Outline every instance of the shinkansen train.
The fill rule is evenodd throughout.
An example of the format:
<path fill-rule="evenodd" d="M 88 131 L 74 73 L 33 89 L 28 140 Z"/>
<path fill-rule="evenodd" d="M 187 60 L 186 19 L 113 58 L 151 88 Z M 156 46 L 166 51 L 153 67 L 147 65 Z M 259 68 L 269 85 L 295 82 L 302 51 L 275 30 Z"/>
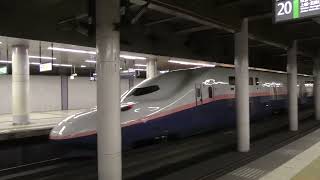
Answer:
<path fill-rule="evenodd" d="M 123 149 L 129 149 L 137 143 L 149 139 L 171 136 L 180 137 L 184 137 L 208 131 L 235 126 L 236 115 L 235 94 L 235 76 L 233 68 L 219 67 L 210 68 L 205 67 L 191 69 L 172 71 L 144 81 L 136 86 L 121 97 L 121 115 L 122 137 Z M 250 103 L 250 117 L 251 121 L 257 121 L 271 115 L 274 112 L 287 109 L 287 73 L 268 70 L 250 70 L 249 75 Z M 96 145 L 97 140 L 96 131 L 97 122 L 96 107 L 87 111 L 73 115 L 65 119 L 53 128 L 50 134 L 50 139 L 56 141 L 72 143 L 83 143 L 89 145 Z M 297 95 L 299 99 L 299 108 L 308 106 L 312 104 L 313 88 L 313 84 L 312 77 L 299 75 L 298 80 L 299 91 Z"/>

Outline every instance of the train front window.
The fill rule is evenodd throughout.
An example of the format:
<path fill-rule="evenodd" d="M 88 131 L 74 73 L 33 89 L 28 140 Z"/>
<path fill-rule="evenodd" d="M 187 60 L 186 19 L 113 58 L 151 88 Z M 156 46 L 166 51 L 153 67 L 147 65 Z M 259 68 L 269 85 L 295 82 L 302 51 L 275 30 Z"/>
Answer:
<path fill-rule="evenodd" d="M 152 86 L 137 88 L 133 91 L 131 95 L 136 96 L 140 96 L 152 93 L 158 91 L 160 89 L 158 85 L 152 85 Z"/>

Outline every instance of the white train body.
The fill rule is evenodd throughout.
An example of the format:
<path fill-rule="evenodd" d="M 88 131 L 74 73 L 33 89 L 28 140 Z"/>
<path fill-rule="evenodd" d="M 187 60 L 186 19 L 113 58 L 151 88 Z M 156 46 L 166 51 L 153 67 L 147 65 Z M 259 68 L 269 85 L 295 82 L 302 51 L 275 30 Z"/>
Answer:
<path fill-rule="evenodd" d="M 173 71 L 144 81 L 122 96 L 121 103 L 121 119 L 123 146 L 125 149 L 140 141 L 157 137 L 173 135 L 182 137 L 205 131 L 235 126 L 235 77 L 233 68 L 216 67 L 214 68 L 199 68 Z M 287 74 L 254 70 L 250 70 L 249 76 L 250 104 L 250 117 L 252 121 L 261 119 L 275 111 L 283 110 L 287 109 Z M 73 141 L 94 144 L 96 143 L 96 108 L 91 109 L 91 110 L 71 116 L 61 122 L 51 131 L 50 138 L 57 141 Z M 313 88 L 313 82 L 311 77 L 299 76 L 298 81 L 299 90 L 297 96 L 299 99 L 299 107 L 307 106 L 312 104 Z"/>

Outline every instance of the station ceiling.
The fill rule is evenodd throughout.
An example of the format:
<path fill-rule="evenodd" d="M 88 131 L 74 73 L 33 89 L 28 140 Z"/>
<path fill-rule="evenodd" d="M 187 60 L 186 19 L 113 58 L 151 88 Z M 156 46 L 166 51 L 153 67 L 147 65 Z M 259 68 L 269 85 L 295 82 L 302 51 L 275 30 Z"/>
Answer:
<path fill-rule="evenodd" d="M 121 0 L 121 50 L 136 52 L 201 60 L 226 63 L 233 63 L 234 59 L 234 33 L 238 31 L 243 18 L 248 18 L 250 38 L 249 44 L 250 52 L 250 66 L 281 70 L 286 70 L 286 50 L 293 40 L 298 40 L 299 50 L 299 73 L 312 74 L 312 57 L 316 55 L 320 41 L 320 22 L 317 18 L 276 24 L 272 20 L 272 0 L 152 0 L 148 1 L 138 0 Z M 0 36 L 16 37 L 77 45 L 91 47 L 95 47 L 95 4 L 94 0 L 30 0 L 26 1 L 16 0 L 2 0 L 0 8 Z"/>

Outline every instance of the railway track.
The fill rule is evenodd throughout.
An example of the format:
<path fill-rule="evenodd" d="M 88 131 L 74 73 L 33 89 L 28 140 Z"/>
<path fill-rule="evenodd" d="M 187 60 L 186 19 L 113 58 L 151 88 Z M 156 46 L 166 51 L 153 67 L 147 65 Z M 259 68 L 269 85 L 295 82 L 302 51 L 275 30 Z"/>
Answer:
<path fill-rule="evenodd" d="M 234 130 L 230 130 L 199 135 L 185 139 L 172 141 L 167 142 L 132 150 L 123 154 L 123 177 L 128 180 L 139 179 L 160 179 L 167 180 L 180 178 L 179 173 L 185 179 L 192 179 L 205 180 L 214 179 L 223 175 L 293 141 L 319 128 L 320 123 L 310 119 L 311 113 L 309 111 L 301 113 L 300 119 L 307 119 L 301 124 L 299 133 L 287 132 L 287 121 L 285 117 L 280 116 L 276 116 L 270 121 L 260 122 L 252 125 L 252 151 L 244 154 L 235 152 L 236 144 L 236 138 Z M 77 158 L 54 158 L 49 160 L 37 162 L 0 170 L 0 180 L 16 180 L 21 179 L 26 180 L 37 179 L 54 180 L 63 178 L 68 180 L 79 179 L 97 179 L 96 157 L 81 157 Z M 181 173 L 189 169 L 190 171 L 186 173 Z M 203 166 L 207 163 L 207 167 Z"/>

